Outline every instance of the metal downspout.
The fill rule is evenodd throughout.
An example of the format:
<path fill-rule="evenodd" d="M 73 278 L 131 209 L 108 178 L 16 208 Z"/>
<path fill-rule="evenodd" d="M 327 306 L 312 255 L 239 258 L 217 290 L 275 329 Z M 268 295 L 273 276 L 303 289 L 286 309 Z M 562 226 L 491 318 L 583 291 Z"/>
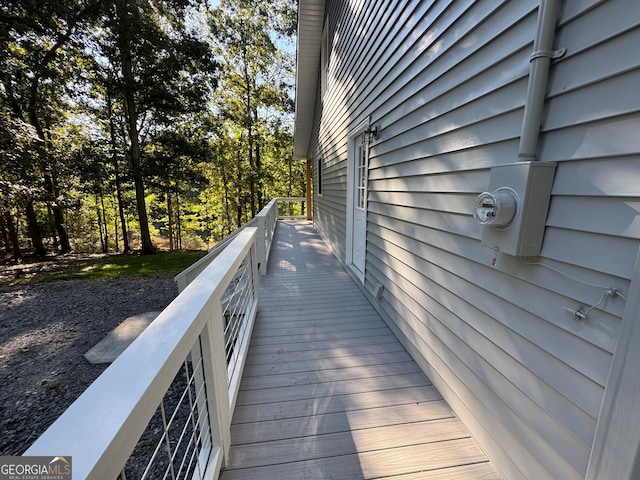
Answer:
<path fill-rule="evenodd" d="M 537 161 L 537 150 L 539 139 L 550 64 L 552 59 L 559 58 L 565 53 L 567 49 L 554 50 L 553 45 L 560 0 L 541 0 L 538 13 L 538 20 L 530 62 L 530 70 L 528 87 L 518 153 L 518 161 Z"/>

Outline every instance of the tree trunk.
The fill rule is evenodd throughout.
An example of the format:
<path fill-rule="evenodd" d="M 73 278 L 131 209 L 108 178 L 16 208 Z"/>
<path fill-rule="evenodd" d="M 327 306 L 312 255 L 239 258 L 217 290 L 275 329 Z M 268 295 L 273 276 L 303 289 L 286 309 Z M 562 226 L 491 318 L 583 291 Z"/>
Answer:
<path fill-rule="evenodd" d="M 237 193 L 237 223 L 236 227 L 239 228 L 242 224 L 242 214 L 243 209 L 242 207 L 243 201 L 242 176 L 242 155 L 239 147 L 237 153 L 237 174 L 236 172 L 237 180 L 237 187 L 236 185 Z"/>
<path fill-rule="evenodd" d="M 0 215 L 0 235 L 2 239 L 2 244 L 4 247 L 6 255 L 10 253 L 10 247 L 9 240 L 6 228 L 5 226 L 4 215 Z"/>
<path fill-rule="evenodd" d="M 71 248 L 69 239 L 64 222 L 64 217 L 62 208 L 59 203 L 57 197 L 57 187 L 56 189 L 51 175 L 46 172 L 44 176 L 45 182 L 45 187 L 50 198 L 52 200 L 51 207 L 53 213 L 55 226 L 57 231 L 60 243 L 60 251 L 64 254 L 71 252 Z"/>
<path fill-rule="evenodd" d="M 130 157 L 134 182 L 142 246 L 141 254 L 155 254 L 156 249 L 151 240 L 146 208 L 144 182 L 141 167 L 141 153 L 137 125 L 138 115 L 135 102 L 135 80 L 133 72 L 131 46 L 133 42 L 132 26 L 130 20 L 130 10 L 131 2 L 127 0 L 119 0 L 116 5 L 120 22 L 119 44 L 122 66 L 122 72 L 124 83 L 124 94 L 128 120 L 128 129 L 130 140 Z"/>
<path fill-rule="evenodd" d="M 0 216 L 0 233 L 2 237 L 2 241 L 5 248 L 6 255 L 12 253 L 12 249 L 10 244 L 9 235 L 5 223 L 5 215 L 4 210 Z"/>
<path fill-rule="evenodd" d="M 8 238 L 7 249 L 8 253 L 13 253 L 14 258 L 20 258 L 21 254 L 18 234 L 11 215 L 7 210 L 4 210 L 2 217 L 4 221 L 5 226 L 8 233 Z"/>
<path fill-rule="evenodd" d="M 53 252 L 57 252 L 59 248 L 58 237 L 56 234 L 56 225 L 51 204 L 47 202 L 47 210 L 49 225 L 50 225 L 53 244 Z"/>
<path fill-rule="evenodd" d="M 292 191 L 292 180 L 293 182 L 292 175 L 292 167 L 293 162 L 292 158 L 288 158 L 288 179 L 287 190 L 287 194 L 288 198 L 293 196 Z"/>
<path fill-rule="evenodd" d="M 61 253 L 69 253 L 71 250 L 69 239 L 64 222 L 64 218 L 62 208 L 58 201 L 58 191 L 54 184 L 51 173 L 45 171 L 44 176 L 44 183 L 47 194 L 51 203 L 51 209 L 53 213 L 55 226 L 59 236 Z M 35 78 L 32 84 L 32 91 L 29 108 L 29 117 L 31 125 L 35 128 L 38 136 L 42 143 L 37 150 L 40 157 L 45 164 L 47 157 L 47 139 L 37 114 L 36 106 L 37 100 L 37 83 Z"/>
<path fill-rule="evenodd" d="M 262 183 L 262 173 L 260 145 L 258 141 L 255 146 L 255 153 L 256 174 L 257 182 L 256 180 L 258 207 L 258 213 L 264 208 L 264 199 Z"/>
<path fill-rule="evenodd" d="M 125 215 L 124 208 L 122 191 L 121 180 L 116 165 L 115 176 L 116 192 L 117 198 L 119 218 L 120 220 L 122 233 L 123 245 L 123 252 L 127 253 L 131 250 L 128 239 L 128 232 Z M 117 159 L 115 159 L 115 163 L 117 166 Z"/>
<path fill-rule="evenodd" d="M 248 131 L 249 159 L 249 178 L 250 202 L 251 218 L 255 217 L 257 213 L 256 206 L 256 173 L 255 169 L 253 149 L 254 149 L 254 141 L 252 129 L 250 124 Z"/>
<path fill-rule="evenodd" d="M 176 226 L 177 224 L 176 241 L 177 241 L 176 248 L 178 250 L 182 250 L 182 238 L 181 223 L 180 208 L 179 197 L 177 194 L 175 205 L 176 203 Z"/>
<path fill-rule="evenodd" d="M 121 180 L 119 170 L 119 165 L 117 151 L 117 143 L 115 133 L 115 126 L 113 116 L 113 106 L 111 96 L 109 92 L 107 92 L 107 103 L 109 122 L 109 128 L 112 152 L 112 159 L 114 170 L 115 183 L 119 217 L 121 225 L 123 242 L 123 252 L 127 254 L 130 250 L 124 208 Z M 116 240 L 116 251 L 118 250 L 117 239 Z"/>
<path fill-rule="evenodd" d="M 170 250 L 174 250 L 174 246 L 173 223 L 173 213 L 170 188 L 167 192 L 167 203 L 168 225 L 168 233 Z"/>
<path fill-rule="evenodd" d="M 103 234 L 103 224 L 101 212 L 100 207 L 98 203 L 98 196 L 96 193 L 95 197 L 96 209 L 97 221 L 99 229 L 101 248 L 102 253 L 106 253 L 106 249 L 105 240 Z"/>
<path fill-rule="evenodd" d="M 27 199 L 25 203 L 25 212 L 28 224 L 29 233 L 32 241 L 35 255 L 44 256 L 46 252 L 43 241 L 41 232 L 33 205 L 33 201 L 31 199 Z"/>
<path fill-rule="evenodd" d="M 254 154 L 254 142 L 253 123 L 252 104 L 251 100 L 252 90 L 252 86 L 248 66 L 248 62 L 246 58 L 247 54 L 247 48 L 245 45 L 243 51 L 245 84 L 246 90 L 246 110 L 245 114 L 247 133 L 248 146 L 249 174 L 250 205 L 251 213 L 251 218 L 255 217 L 257 213 L 256 208 L 256 172 Z"/>
<path fill-rule="evenodd" d="M 117 254 L 120 250 L 119 249 L 119 237 L 118 222 L 119 220 L 115 215 L 113 219 L 114 233 L 114 250 Z M 113 194 L 112 195 L 112 202 L 114 201 Z M 115 198 L 116 203 L 117 205 L 117 198 Z"/>
<path fill-rule="evenodd" d="M 221 165 L 221 171 L 223 184 L 224 198 L 224 227 L 222 233 L 222 238 L 230 233 L 231 234 L 229 226 L 231 222 L 231 218 L 229 196 L 230 195 L 229 188 L 229 182 L 226 171 L 225 167 L 224 158 Z"/>
<path fill-rule="evenodd" d="M 264 200 L 262 180 L 262 170 L 261 157 L 260 140 L 259 135 L 252 140 L 253 148 L 255 153 L 254 157 L 255 173 L 255 187 L 258 205 L 258 212 L 264 208 Z M 258 124 L 259 116 L 257 107 L 252 107 L 251 112 L 252 126 Z"/>
<path fill-rule="evenodd" d="M 108 228 L 106 210 L 105 212 L 104 197 L 102 190 L 100 193 L 100 198 L 102 214 L 102 219 L 104 231 L 104 248 L 103 252 L 107 254 L 109 250 L 108 237 Z"/>

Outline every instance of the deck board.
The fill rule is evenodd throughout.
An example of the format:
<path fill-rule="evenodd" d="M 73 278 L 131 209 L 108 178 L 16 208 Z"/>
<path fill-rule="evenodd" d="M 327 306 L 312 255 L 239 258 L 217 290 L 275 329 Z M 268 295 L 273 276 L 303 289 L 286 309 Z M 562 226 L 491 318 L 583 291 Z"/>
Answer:
<path fill-rule="evenodd" d="M 300 372 L 279 374 L 273 374 L 265 376 L 245 378 L 241 386 L 242 390 L 262 389 L 303 385 L 321 384 L 338 381 L 363 379 L 368 378 L 392 375 L 401 375 L 421 372 L 413 361 L 406 361 L 387 364 L 367 366 L 361 366 Z"/>
<path fill-rule="evenodd" d="M 312 360 L 301 360 L 297 358 L 276 363 L 260 363 L 246 366 L 244 372 L 244 377 L 247 378 L 255 376 L 259 376 L 285 374 L 314 371 L 316 372 L 335 369 L 381 365 L 411 361 L 411 357 L 404 351 L 393 351 L 386 353 L 378 353 L 355 355 L 344 357 L 316 358 Z"/>
<path fill-rule="evenodd" d="M 339 412 L 346 412 L 391 406 L 410 405 L 442 399 L 440 393 L 431 385 L 425 385 L 397 390 L 384 391 L 379 395 L 372 395 L 368 392 L 357 394 L 349 394 L 320 399 L 313 401 L 306 399 L 295 401 L 271 403 L 236 407 L 232 429 L 243 423 L 258 423 L 273 420 L 308 416 Z M 257 429 L 259 425 L 251 427 Z"/>
<path fill-rule="evenodd" d="M 269 344 L 257 345 L 253 344 L 249 355 L 264 354 L 269 353 L 282 354 L 294 352 L 310 351 L 319 349 L 325 349 L 329 342 L 324 343 L 315 341 L 289 343 L 285 337 L 282 344 Z M 386 335 L 368 336 L 364 336 L 335 340 L 330 344 L 335 353 L 347 353 L 350 348 L 354 347 L 372 345 L 378 345 L 391 343 L 396 345 L 397 341 L 393 336 Z"/>
<path fill-rule="evenodd" d="M 358 431 L 345 423 L 346 430 L 333 433 L 317 434 L 310 436 L 243 445 L 235 448 L 229 462 L 229 467 L 240 466 L 244 468 L 259 466 L 266 464 L 278 464 L 311 460 L 320 456 L 338 456 L 386 449 L 388 444 L 392 444 L 396 447 L 405 447 L 421 443 L 439 442 L 456 439 L 468 438 L 468 434 L 456 419 L 450 419 L 373 427 Z"/>
<path fill-rule="evenodd" d="M 353 410 L 346 416 L 344 411 L 340 411 L 340 400 L 332 399 L 328 402 L 339 402 L 333 406 L 334 412 L 323 414 L 315 412 L 313 416 L 309 416 L 303 420 L 299 417 L 280 419 L 251 424 L 245 423 L 232 426 L 235 446 L 252 442 L 263 442 L 287 439 L 297 439 L 340 432 L 354 432 L 360 430 L 395 425 L 409 426 L 415 422 L 431 420 L 438 420 L 454 417 L 452 412 L 444 400 L 436 400 L 415 405 L 395 405 L 365 409 Z"/>
<path fill-rule="evenodd" d="M 269 274 L 261 279 L 259 309 L 233 418 L 230 455 L 220 480 L 247 479 L 364 479 L 391 478 L 395 480 L 442 479 L 501 479 L 495 469 L 437 391 L 400 344 L 357 286 L 307 222 L 279 222 L 269 264 Z"/>

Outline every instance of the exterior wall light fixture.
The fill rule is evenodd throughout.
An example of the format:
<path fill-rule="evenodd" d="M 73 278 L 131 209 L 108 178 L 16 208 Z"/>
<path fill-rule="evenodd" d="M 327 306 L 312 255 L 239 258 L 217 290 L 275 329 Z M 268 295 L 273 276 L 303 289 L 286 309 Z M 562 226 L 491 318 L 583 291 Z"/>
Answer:
<path fill-rule="evenodd" d="M 379 136 L 379 127 L 377 125 L 371 126 L 370 126 L 363 132 L 369 136 L 369 142 L 373 141 L 374 140 L 378 140 Z"/>

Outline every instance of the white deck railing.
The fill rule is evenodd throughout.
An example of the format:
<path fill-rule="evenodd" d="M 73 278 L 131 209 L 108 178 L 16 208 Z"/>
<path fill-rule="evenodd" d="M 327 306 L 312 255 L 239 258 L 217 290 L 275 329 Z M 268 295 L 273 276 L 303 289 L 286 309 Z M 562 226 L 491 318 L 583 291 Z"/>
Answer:
<path fill-rule="evenodd" d="M 180 292 L 188 285 L 245 227 L 258 227 L 257 245 L 259 272 L 263 275 L 267 273 L 267 264 L 277 220 L 306 219 L 305 206 L 307 199 L 303 197 L 286 197 L 272 199 L 255 217 L 225 238 L 209 250 L 207 254 L 175 277 Z"/>
<path fill-rule="evenodd" d="M 258 304 L 258 252 L 260 244 L 266 243 L 267 234 L 250 227 L 242 230 L 184 287 L 179 295 L 155 320 L 27 451 L 25 455 L 72 456 L 73 477 L 78 479 L 161 478 L 217 479 L 230 445 L 230 423 Z"/>
<path fill-rule="evenodd" d="M 278 219 L 285 220 L 300 220 L 307 219 L 306 208 L 305 206 L 307 201 L 307 197 L 285 197 L 281 198 L 278 198 Z"/>
<path fill-rule="evenodd" d="M 272 200 L 254 218 L 226 237 L 209 250 L 207 254 L 175 277 L 175 280 L 178 286 L 178 290 L 182 291 L 212 260 L 216 258 L 221 251 L 244 229 L 249 227 L 257 227 L 258 231 L 256 240 L 259 270 L 260 274 L 266 274 L 268 257 L 278 217 L 278 198 Z"/>

